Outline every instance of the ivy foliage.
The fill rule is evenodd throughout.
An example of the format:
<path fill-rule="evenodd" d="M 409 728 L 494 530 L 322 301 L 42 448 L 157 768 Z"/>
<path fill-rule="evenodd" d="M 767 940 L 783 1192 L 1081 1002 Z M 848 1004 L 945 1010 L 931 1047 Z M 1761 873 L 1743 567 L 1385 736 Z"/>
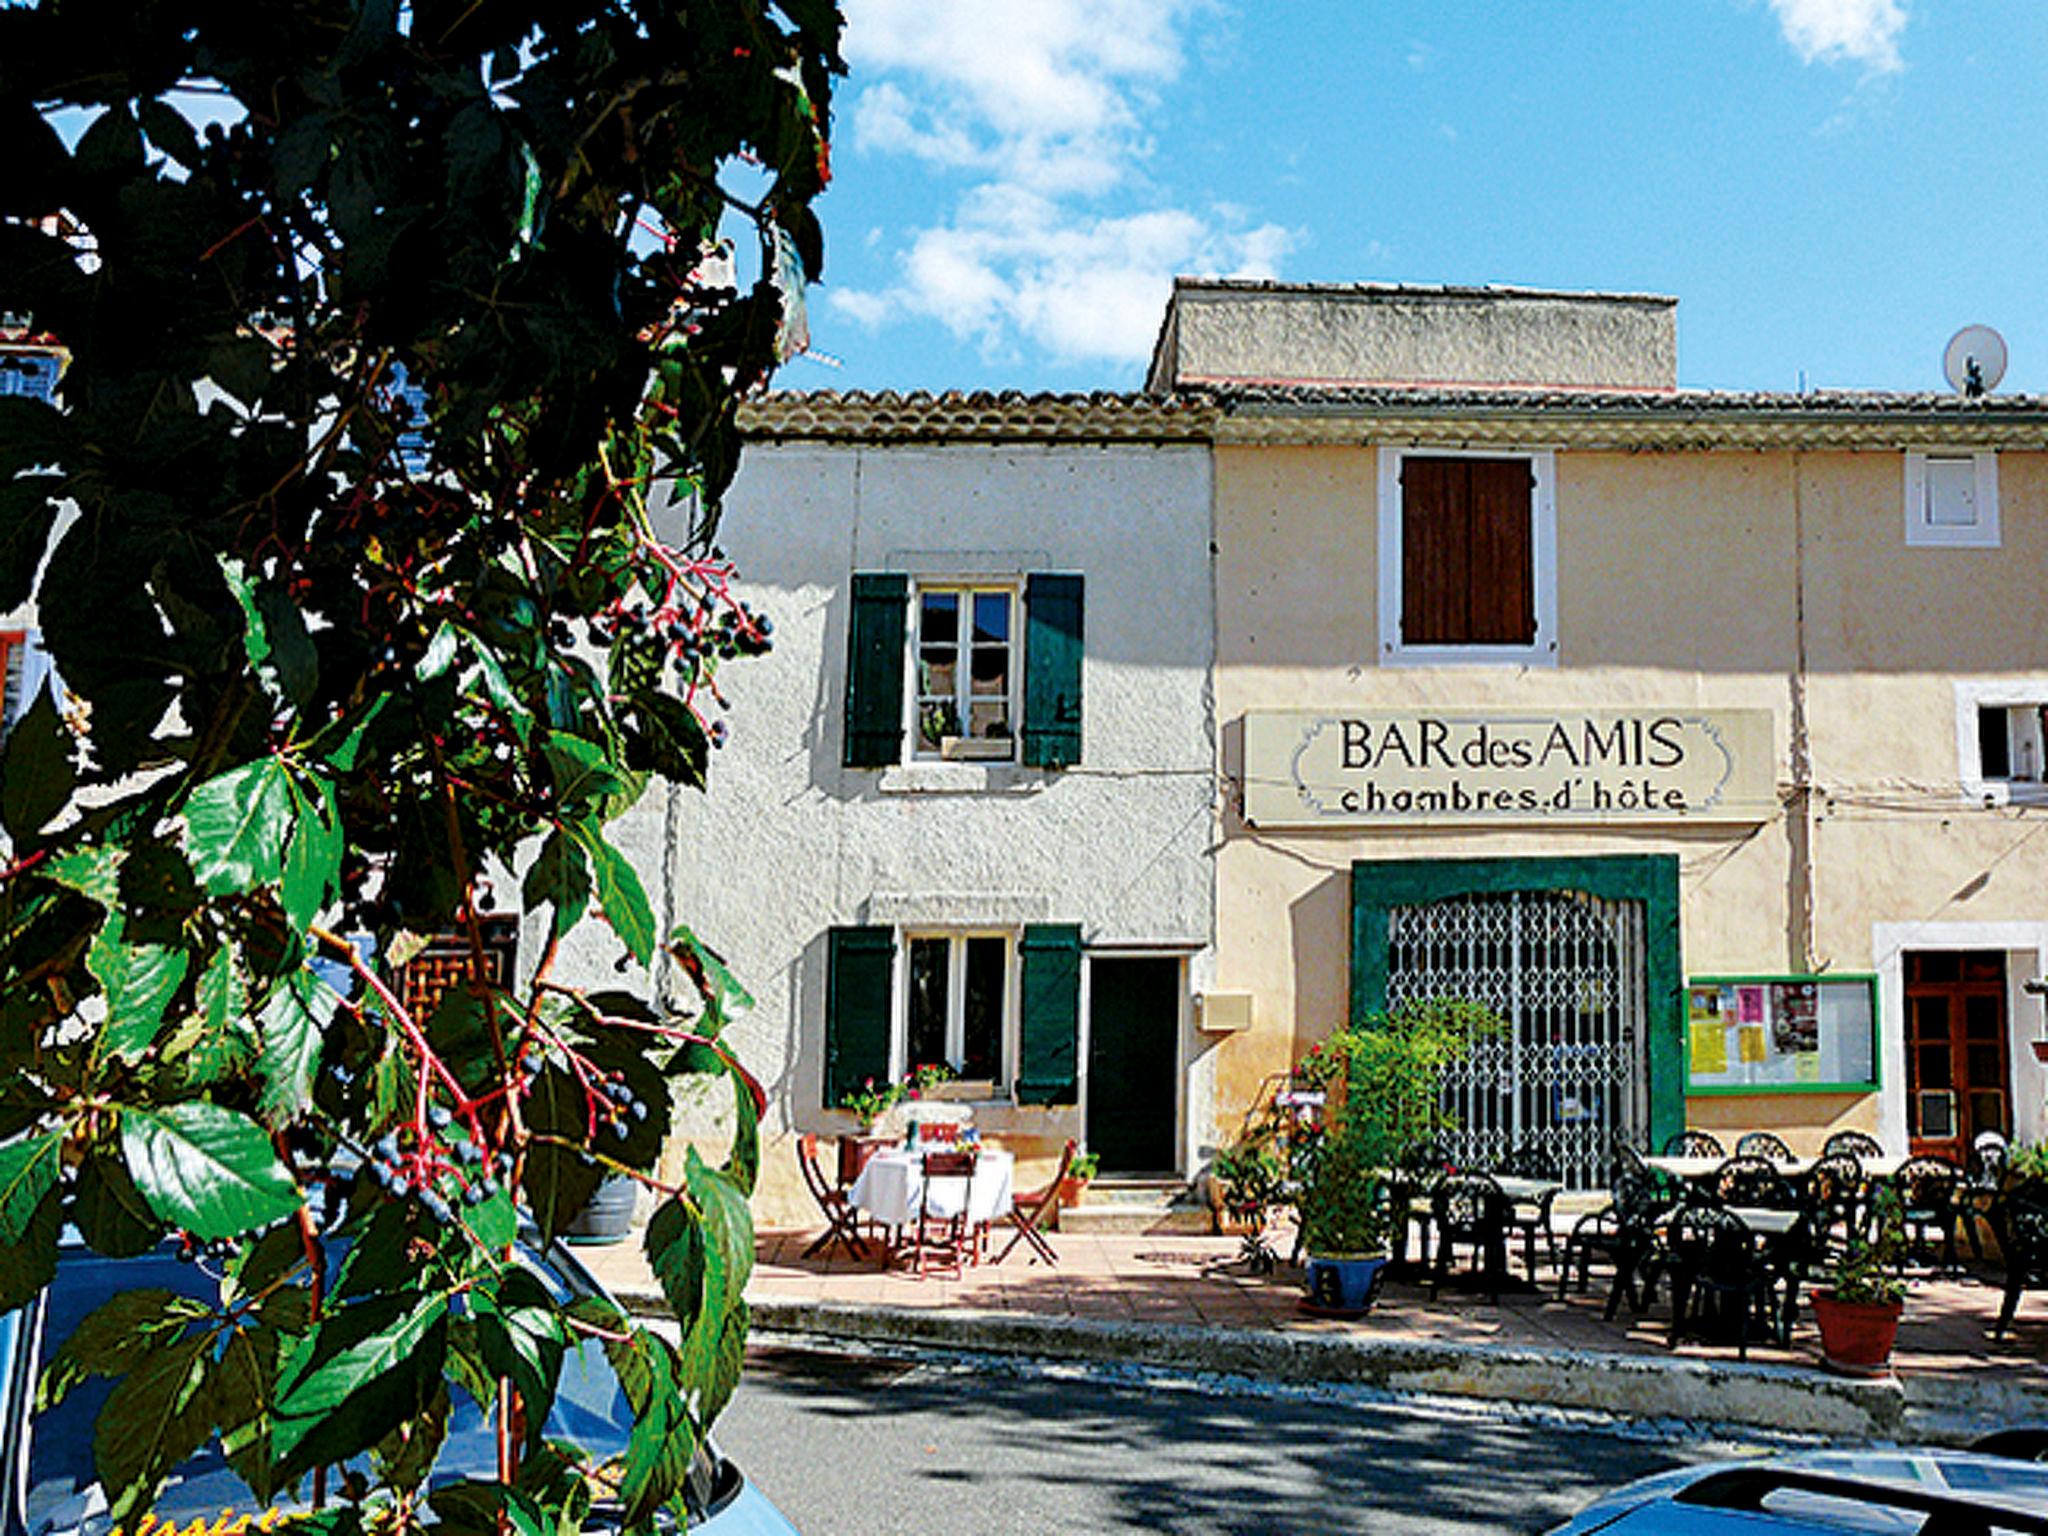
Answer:
<path fill-rule="evenodd" d="M 0 309 L 69 351 L 58 403 L 0 398 L 0 611 L 33 601 L 58 674 L 8 736 L 0 771 L 0 1311 L 26 1303 L 52 1276 L 64 1225 L 110 1256 L 177 1241 L 220 1275 L 218 1302 L 129 1290 L 87 1319 L 44 1375 L 45 1405 L 90 1375 L 113 1377 L 94 1451 L 114 1520 L 134 1523 L 176 1465 L 212 1442 L 260 1501 L 296 1494 L 326 1529 L 568 1532 L 600 1503 L 636 1532 L 677 1506 L 692 1455 L 739 1373 L 759 1090 L 720 1038 L 745 992 L 687 927 L 665 933 L 612 828 L 656 778 L 699 786 L 723 729 L 719 666 L 770 645 L 768 620 L 733 601 L 709 528 L 737 458 L 736 404 L 778 361 L 786 295 L 820 270 L 818 223 L 841 19 L 830 0 L 139 0 L 0 6 Z M 516 1260 L 521 1221 L 557 1233 L 607 1173 L 636 1176 L 659 1194 L 646 1242 L 682 1330 L 675 1344 L 596 1302 L 563 1303 Z M 544 1431 L 565 1357 L 602 1347 L 639 1416 L 627 1453 L 604 1464 Z M 661 1160 L 674 1079 L 728 1083 L 736 1133 L 723 1163 Z M 472 1395 L 498 1427 L 498 1476 L 427 1483 L 456 1392 Z M 488 968 L 481 916 L 514 869 L 537 940 L 518 978 Z M 392 969 L 431 935 L 469 943 L 471 981 L 409 1008 Z M 556 975 L 562 935 L 601 920 L 629 977 L 598 993 Z M 711 251 L 734 229 L 765 276 L 743 289 Z M 649 503 L 664 483 L 696 520 L 665 540 Z"/>

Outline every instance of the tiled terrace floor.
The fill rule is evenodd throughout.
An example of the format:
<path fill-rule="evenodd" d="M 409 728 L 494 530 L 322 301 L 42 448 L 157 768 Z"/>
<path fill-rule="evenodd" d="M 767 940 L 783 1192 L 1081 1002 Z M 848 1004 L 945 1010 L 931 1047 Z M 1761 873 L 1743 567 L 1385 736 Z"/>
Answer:
<path fill-rule="evenodd" d="M 1412 1280 L 1390 1280 L 1372 1314 L 1353 1323 L 1316 1319 L 1299 1312 L 1300 1271 L 1283 1264 L 1270 1276 L 1244 1274 L 1236 1238 L 1054 1233 L 1059 1267 L 1028 1263 L 1021 1247 L 1003 1264 L 969 1268 L 962 1279 L 914 1276 L 837 1256 L 829 1260 L 800 1258 L 815 1233 L 772 1231 L 760 1234 L 749 1298 L 912 1308 L 997 1309 L 1049 1315 L 1213 1327 L 1368 1331 L 1372 1334 L 1526 1348 L 1665 1353 L 1669 1330 L 1668 1292 L 1644 1316 L 1632 1319 L 1625 1305 L 1612 1323 L 1602 1319 L 1606 1277 L 1596 1269 L 1589 1294 L 1558 1302 L 1554 1274 L 1543 1268 L 1540 1290 L 1503 1294 L 1497 1307 L 1481 1294 L 1447 1288 L 1436 1302 Z M 2048 1293 L 2029 1292 L 2003 1342 L 1989 1337 L 2003 1291 L 1995 1266 L 1980 1266 L 1964 1279 L 1914 1278 L 1894 1362 L 1901 1375 L 1964 1373 L 2030 1377 L 2048 1383 Z M 636 1243 L 584 1252 L 584 1256 L 613 1289 L 647 1291 L 654 1287 Z M 1750 1360 L 1817 1367 L 1821 1354 L 1809 1307 L 1804 1307 L 1790 1346 L 1752 1344 Z M 1685 1342 L 1677 1354 L 1732 1359 L 1734 1347 Z"/>

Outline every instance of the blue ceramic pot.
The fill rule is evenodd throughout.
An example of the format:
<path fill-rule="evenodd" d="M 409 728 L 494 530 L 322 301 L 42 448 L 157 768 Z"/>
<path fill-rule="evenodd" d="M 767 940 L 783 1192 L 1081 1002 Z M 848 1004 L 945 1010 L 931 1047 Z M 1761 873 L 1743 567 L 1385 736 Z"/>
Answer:
<path fill-rule="evenodd" d="M 1361 1316 L 1370 1309 L 1380 1290 L 1387 1261 L 1385 1257 L 1321 1257 L 1312 1255 L 1308 1259 L 1305 1279 L 1306 1291 L 1303 1304 L 1306 1309 L 1319 1314 L 1347 1317 Z"/>

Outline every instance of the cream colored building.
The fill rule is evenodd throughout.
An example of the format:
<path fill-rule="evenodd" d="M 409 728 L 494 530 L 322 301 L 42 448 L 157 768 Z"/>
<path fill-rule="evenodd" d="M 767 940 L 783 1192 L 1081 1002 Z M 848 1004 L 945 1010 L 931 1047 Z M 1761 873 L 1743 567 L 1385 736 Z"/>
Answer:
<path fill-rule="evenodd" d="M 1215 1053 L 1217 1128 L 1336 1024 L 1403 998 L 1450 991 L 1494 1003 L 1512 1021 L 1508 1037 L 1483 1046 L 1451 1090 L 1465 1156 L 1482 1160 L 1531 1141 L 1596 1180 L 1613 1134 L 1659 1143 L 1679 1126 L 1774 1131 L 1805 1152 L 1838 1127 L 1873 1131 L 1890 1148 L 1961 1153 L 1978 1129 L 2043 1136 L 2042 1008 L 2022 984 L 2048 970 L 2048 784 L 2044 784 L 2041 707 L 2048 704 L 2048 400 L 1889 393 L 1736 394 L 1677 389 L 1673 301 L 1647 296 L 1182 281 L 1163 329 L 1149 388 L 1213 404 L 1217 726 L 1226 796 L 1219 830 L 1213 1008 L 1249 1018 Z"/>

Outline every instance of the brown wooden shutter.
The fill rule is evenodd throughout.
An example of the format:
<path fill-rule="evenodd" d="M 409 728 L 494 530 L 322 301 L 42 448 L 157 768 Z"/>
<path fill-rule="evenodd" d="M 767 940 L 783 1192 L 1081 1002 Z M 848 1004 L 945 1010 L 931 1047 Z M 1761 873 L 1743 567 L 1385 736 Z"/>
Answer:
<path fill-rule="evenodd" d="M 1451 644 L 1466 641 L 1469 568 L 1464 460 L 1409 457 L 1402 459 L 1402 515 L 1403 603 L 1401 635 L 1405 645 Z"/>
<path fill-rule="evenodd" d="M 1529 645 L 1535 637 L 1532 518 L 1532 468 L 1526 460 L 1464 460 L 1469 477 L 1470 618 L 1468 639 L 1477 644 Z"/>
<path fill-rule="evenodd" d="M 1406 457 L 1402 463 L 1403 602 L 1401 632 L 1403 645 L 1531 644 L 1535 637 L 1532 494 L 1532 466 L 1524 459 Z"/>

